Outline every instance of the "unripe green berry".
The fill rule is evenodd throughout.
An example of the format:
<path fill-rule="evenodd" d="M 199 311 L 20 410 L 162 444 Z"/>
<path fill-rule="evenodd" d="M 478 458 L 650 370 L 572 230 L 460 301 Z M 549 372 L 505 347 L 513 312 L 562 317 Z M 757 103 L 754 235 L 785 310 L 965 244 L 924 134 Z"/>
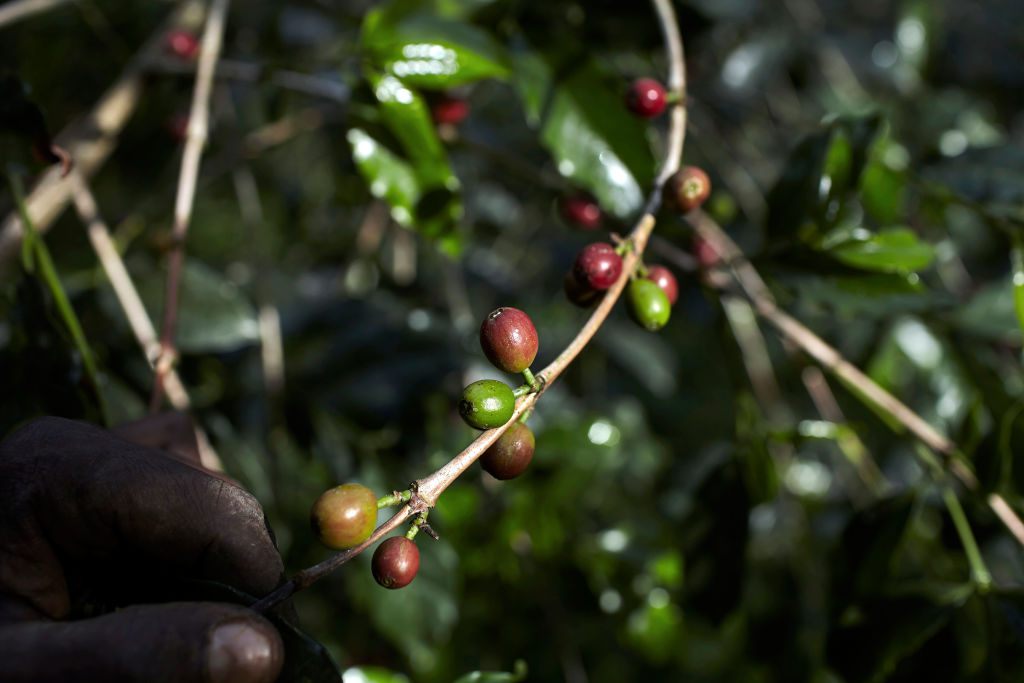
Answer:
<path fill-rule="evenodd" d="M 484 430 L 498 427 L 506 423 L 511 419 L 515 406 L 515 399 L 512 388 L 501 381 L 486 379 L 472 383 L 465 388 L 459 406 L 460 414 L 467 424 L 475 428 Z"/>
<path fill-rule="evenodd" d="M 348 483 L 330 489 L 322 494 L 313 505 L 311 512 L 311 525 L 314 532 L 323 544 L 333 549 L 340 550 L 357 546 L 369 537 L 376 526 L 377 514 L 377 498 L 372 490 L 360 484 Z"/>
<path fill-rule="evenodd" d="M 538 334 L 529 316 L 521 310 L 510 307 L 502 307 L 491 312 L 483 321 L 480 331 L 480 341 L 482 349 L 489 360 L 498 368 L 508 373 L 520 373 L 529 368 L 537 355 L 539 344 Z"/>
<path fill-rule="evenodd" d="M 649 331 L 658 331 L 667 324 L 671 311 L 671 306 L 668 296 L 656 283 L 650 280 L 637 278 L 630 282 L 627 292 L 627 302 L 630 315 L 636 322 Z"/>
<path fill-rule="evenodd" d="M 515 478 L 524 472 L 532 460 L 535 449 L 535 438 L 529 427 L 521 422 L 516 422 L 505 432 L 482 454 L 480 461 L 482 468 L 489 474 L 499 480 L 507 480 Z"/>

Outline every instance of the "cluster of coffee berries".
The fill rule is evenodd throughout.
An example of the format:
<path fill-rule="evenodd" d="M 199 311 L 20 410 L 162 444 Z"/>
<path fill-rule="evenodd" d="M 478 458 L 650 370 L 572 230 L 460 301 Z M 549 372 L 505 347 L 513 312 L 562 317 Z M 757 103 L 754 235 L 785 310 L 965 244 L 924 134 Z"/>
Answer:
<path fill-rule="evenodd" d="M 366 541 L 375 530 L 378 508 L 387 504 L 388 498 L 378 500 L 372 489 L 358 483 L 347 483 L 330 489 L 322 494 L 313 505 L 311 512 L 311 525 L 314 533 L 325 546 L 337 550 L 346 550 L 358 546 Z M 392 537 L 382 542 L 373 555 L 372 572 L 376 582 L 387 588 L 401 588 L 412 582 L 419 568 L 419 551 L 414 541 L 407 537 Z M 391 502 L 408 499 L 392 497 Z"/>
<path fill-rule="evenodd" d="M 472 427 L 479 429 L 491 429 L 505 425 L 514 415 L 516 396 L 540 388 L 530 369 L 537 354 L 539 343 L 536 329 L 528 315 L 519 309 L 503 307 L 491 312 L 483 321 L 480 331 L 480 342 L 484 354 L 495 367 L 508 373 L 523 374 L 527 384 L 515 390 L 502 381 L 486 379 L 472 383 L 465 388 L 459 406 L 460 416 Z M 490 475 L 501 480 L 513 479 L 523 473 L 532 460 L 535 448 L 534 434 L 524 422 L 517 422 L 504 432 L 480 457 L 481 467 Z"/>

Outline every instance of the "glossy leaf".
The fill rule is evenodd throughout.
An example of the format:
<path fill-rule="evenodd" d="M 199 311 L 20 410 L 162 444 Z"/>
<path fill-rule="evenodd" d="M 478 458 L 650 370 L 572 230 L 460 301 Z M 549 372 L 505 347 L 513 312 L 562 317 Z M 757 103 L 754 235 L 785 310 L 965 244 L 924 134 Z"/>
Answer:
<path fill-rule="evenodd" d="M 409 679 L 404 675 L 389 670 L 381 667 L 366 666 L 347 668 L 342 675 L 342 683 L 408 683 Z"/>
<path fill-rule="evenodd" d="M 766 224 L 769 234 L 777 238 L 806 238 L 833 227 L 841 214 L 843 205 L 851 191 L 856 189 L 868 159 L 871 146 L 882 127 L 882 118 L 876 114 L 868 117 L 839 119 L 800 141 L 791 153 L 779 178 L 768 196 L 769 212 Z"/>
<path fill-rule="evenodd" d="M 567 70 L 552 59 L 538 53 L 523 50 L 515 54 L 515 85 L 524 105 L 528 122 L 539 130 L 542 143 L 552 155 L 560 173 L 595 196 L 604 209 L 619 217 L 626 217 L 640 208 L 653 176 L 655 162 L 645 135 L 645 126 L 625 109 L 622 93 L 610 86 L 596 65 L 588 61 L 573 64 Z"/>
<path fill-rule="evenodd" d="M 841 262 L 861 269 L 885 272 L 912 272 L 921 270 L 930 265 L 934 258 L 934 249 L 930 244 L 920 241 L 914 232 L 905 228 L 895 228 L 873 234 L 865 230 L 856 230 L 851 233 L 849 239 L 829 248 L 829 252 Z"/>
<path fill-rule="evenodd" d="M 420 197 L 420 186 L 414 171 L 408 162 L 392 152 L 362 129 L 354 128 L 347 133 L 347 137 L 355 163 L 373 195 L 386 201 L 391 208 L 391 215 L 400 224 L 408 226 L 413 223 L 415 207 Z"/>
<path fill-rule="evenodd" d="M 379 69 L 402 80 L 407 85 L 424 88 L 447 89 L 486 78 L 506 78 L 509 74 L 508 60 L 502 47 L 484 31 L 470 24 L 417 9 L 413 4 L 406 2 L 392 2 L 369 13 L 363 25 L 362 43 Z"/>
<path fill-rule="evenodd" d="M 527 665 L 524 661 L 520 660 L 515 663 L 514 672 L 497 672 L 477 671 L 468 673 L 458 678 L 454 683 L 517 683 L 521 681 L 525 681 L 528 671 Z"/>

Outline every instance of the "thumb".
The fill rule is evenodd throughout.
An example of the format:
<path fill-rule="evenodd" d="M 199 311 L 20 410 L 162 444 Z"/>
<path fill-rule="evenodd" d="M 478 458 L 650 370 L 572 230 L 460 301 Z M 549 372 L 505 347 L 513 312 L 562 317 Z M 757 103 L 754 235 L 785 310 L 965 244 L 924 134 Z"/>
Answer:
<path fill-rule="evenodd" d="M 245 608 L 221 603 L 173 603 L 165 605 L 130 607 L 105 616 L 73 622 L 23 622 L 0 627 L 0 681 L 85 681 L 217 683 L 268 683 L 275 680 L 283 663 L 284 649 L 277 631 L 266 619 Z"/>

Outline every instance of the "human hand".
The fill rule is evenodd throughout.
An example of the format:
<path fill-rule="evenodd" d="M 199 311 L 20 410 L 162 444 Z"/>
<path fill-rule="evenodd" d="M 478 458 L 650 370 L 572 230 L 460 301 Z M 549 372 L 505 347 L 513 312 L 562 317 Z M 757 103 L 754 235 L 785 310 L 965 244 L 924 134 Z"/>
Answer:
<path fill-rule="evenodd" d="M 178 456 L 126 442 L 101 429 L 60 418 L 43 418 L 17 431 L 0 445 L 0 681 L 273 681 L 283 664 L 283 646 L 275 628 L 260 615 L 234 604 L 203 602 L 132 605 L 105 615 L 76 619 L 74 606 L 85 598 L 178 579 L 204 579 L 222 582 L 256 596 L 266 594 L 279 583 L 284 569 L 257 501 L 240 487 Z"/>

